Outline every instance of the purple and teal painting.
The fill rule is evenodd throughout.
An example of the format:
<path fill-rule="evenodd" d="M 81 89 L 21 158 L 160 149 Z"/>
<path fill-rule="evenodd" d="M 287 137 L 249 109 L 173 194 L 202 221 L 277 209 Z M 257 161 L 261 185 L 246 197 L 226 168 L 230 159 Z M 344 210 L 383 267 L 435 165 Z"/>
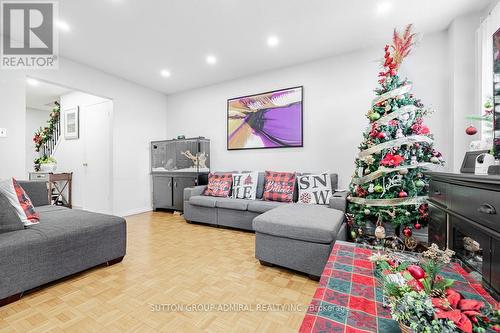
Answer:
<path fill-rule="evenodd" d="M 274 148 L 299 147 L 303 147 L 302 114 L 303 108 L 302 87 L 295 87 L 261 94 L 242 97 L 228 100 L 228 124 L 227 128 L 228 132 L 228 150 L 245 149 Z"/>

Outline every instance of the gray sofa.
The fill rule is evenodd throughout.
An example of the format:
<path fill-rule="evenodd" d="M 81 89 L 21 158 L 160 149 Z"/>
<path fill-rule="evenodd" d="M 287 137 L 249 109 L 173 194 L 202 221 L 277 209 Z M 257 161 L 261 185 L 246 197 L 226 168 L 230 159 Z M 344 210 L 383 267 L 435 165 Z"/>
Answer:
<path fill-rule="evenodd" d="M 318 279 L 326 263 L 332 247 L 336 240 L 345 240 L 347 230 L 344 217 L 346 206 L 347 193 L 335 191 L 328 205 L 310 205 L 297 203 L 297 193 L 294 194 L 294 203 L 288 203 L 266 201 L 262 200 L 264 188 L 264 173 L 259 173 L 259 180 L 257 188 L 257 200 L 252 200 L 212 197 L 203 195 L 206 186 L 200 186 L 184 189 L 184 217 L 187 221 L 234 228 L 252 231 L 256 232 L 256 245 L 255 256 L 265 265 L 276 265 L 307 273 L 310 277 Z M 332 189 L 337 189 L 338 179 L 337 174 L 331 174 Z"/>
<path fill-rule="evenodd" d="M 5 222 L 14 218 L 12 208 L 5 200 L 0 199 L 0 225 L 4 226 L 0 231 L 0 306 L 14 301 L 20 298 L 24 292 L 51 282 L 102 264 L 110 265 L 121 261 L 126 253 L 126 223 L 123 218 L 48 205 L 47 188 L 45 182 L 19 182 L 33 202 L 35 209 L 40 215 L 40 224 L 18 228 L 11 224 Z"/>

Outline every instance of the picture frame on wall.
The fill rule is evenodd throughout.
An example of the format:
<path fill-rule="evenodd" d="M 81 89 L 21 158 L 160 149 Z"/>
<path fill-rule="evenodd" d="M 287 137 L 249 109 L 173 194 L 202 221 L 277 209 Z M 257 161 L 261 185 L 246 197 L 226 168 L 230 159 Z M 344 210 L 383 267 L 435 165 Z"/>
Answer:
<path fill-rule="evenodd" d="M 276 148 L 292 148 L 303 147 L 303 85 L 289 88 L 282 89 L 228 99 L 227 104 L 227 150 L 267 149 Z"/>
<path fill-rule="evenodd" d="M 79 139 L 79 106 L 78 106 L 64 110 L 64 129 L 65 139 L 68 140 L 74 140 Z"/>

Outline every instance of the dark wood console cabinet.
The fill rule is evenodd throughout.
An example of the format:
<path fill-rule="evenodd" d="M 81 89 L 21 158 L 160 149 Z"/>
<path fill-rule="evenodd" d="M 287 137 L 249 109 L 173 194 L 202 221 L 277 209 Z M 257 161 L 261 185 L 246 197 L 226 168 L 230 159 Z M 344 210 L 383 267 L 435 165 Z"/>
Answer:
<path fill-rule="evenodd" d="M 500 176 L 429 172 L 425 174 L 430 177 L 429 202 L 431 220 L 429 224 L 429 234 L 428 239 L 429 243 L 436 243 L 442 248 L 447 247 L 455 251 L 457 255 L 468 268 L 481 274 L 484 285 L 496 294 L 500 293 Z"/>

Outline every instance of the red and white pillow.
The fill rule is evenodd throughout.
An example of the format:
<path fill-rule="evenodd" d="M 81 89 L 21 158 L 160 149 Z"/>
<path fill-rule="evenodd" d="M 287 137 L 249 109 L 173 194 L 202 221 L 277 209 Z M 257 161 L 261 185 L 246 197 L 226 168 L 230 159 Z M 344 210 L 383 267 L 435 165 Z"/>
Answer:
<path fill-rule="evenodd" d="M 266 201 L 292 202 L 295 188 L 296 178 L 296 173 L 279 172 L 265 171 L 265 183 L 264 188 L 263 199 Z"/>
<path fill-rule="evenodd" d="M 9 202 L 14 208 L 17 214 L 26 227 L 27 226 L 39 223 L 40 218 L 39 215 L 35 210 L 33 205 L 29 197 L 21 186 L 17 182 L 14 178 L 0 182 L 0 192 L 7 198 Z"/>
<path fill-rule="evenodd" d="M 210 173 L 208 177 L 208 183 L 207 187 L 204 192 L 205 196 L 228 197 L 230 193 L 232 185 L 233 179 L 231 173 L 217 174 Z"/>

